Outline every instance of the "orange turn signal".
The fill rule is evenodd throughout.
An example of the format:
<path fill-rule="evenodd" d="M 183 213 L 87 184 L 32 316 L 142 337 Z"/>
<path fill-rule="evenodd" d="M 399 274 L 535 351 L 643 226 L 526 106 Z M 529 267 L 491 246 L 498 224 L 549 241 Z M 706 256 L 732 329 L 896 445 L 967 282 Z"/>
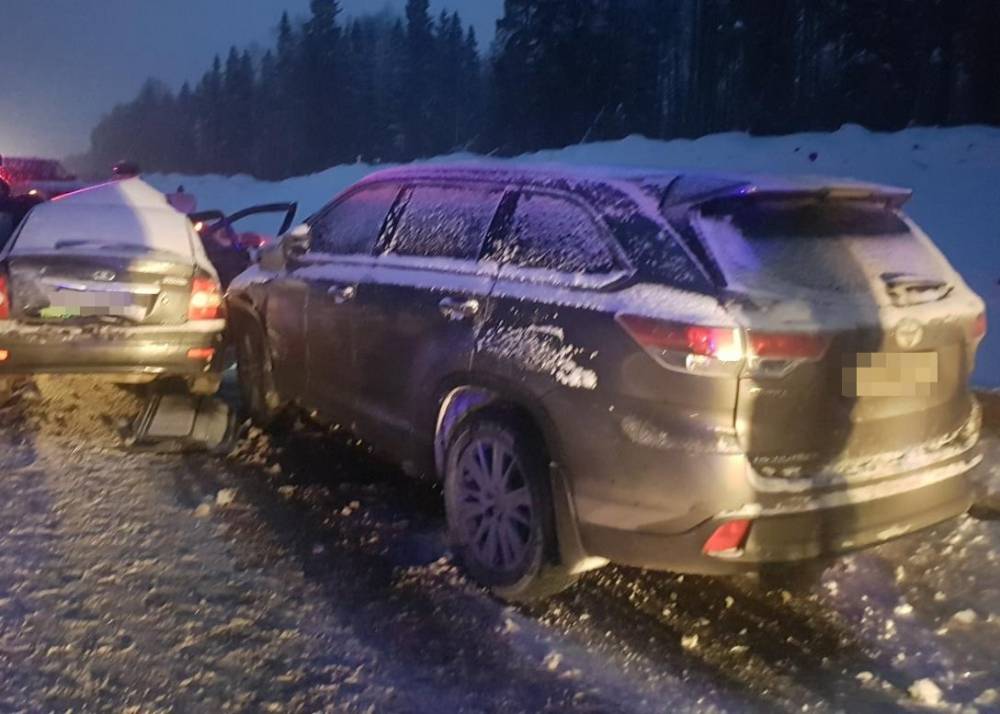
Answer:
<path fill-rule="evenodd" d="M 9 356 L 9 352 L 6 350 L 0 350 L 0 362 L 2 362 L 8 360 Z"/>
<path fill-rule="evenodd" d="M 194 360 L 203 360 L 207 361 L 213 358 L 215 354 L 215 348 L 192 348 L 187 353 L 187 358 Z"/>

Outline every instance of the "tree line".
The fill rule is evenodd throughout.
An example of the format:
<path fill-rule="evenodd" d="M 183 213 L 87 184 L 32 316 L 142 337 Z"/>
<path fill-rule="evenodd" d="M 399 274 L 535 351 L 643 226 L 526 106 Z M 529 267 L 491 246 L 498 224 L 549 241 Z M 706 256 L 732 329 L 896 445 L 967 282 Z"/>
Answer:
<path fill-rule="evenodd" d="M 428 0 L 409 0 L 401 17 L 386 11 L 345 20 L 336 0 L 311 0 L 309 17 L 294 21 L 285 13 L 278 24 L 274 46 L 262 52 L 232 47 L 224 59 L 218 56 L 199 82 L 176 90 L 150 79 L 133 101 L 114 108 L 94 130 L 86 163 L 97 170 L 126 157 L 150 171 L 245 174 L 272 179 L 314 172 L 339 163 L 403 161 L 462 150 L 509 155 L 547 147 L 618 138 L 634 133 L 665 139 L 734 130 L 763 134 L 832 129 L 854 122 L 876 130 L 896 130 L 911 125 L 1000 124 L 1000 3 L 995 0 L 633 0 L 506 0 L 493 42 L 484 49 L 457 11 L 431 15 Z"/>

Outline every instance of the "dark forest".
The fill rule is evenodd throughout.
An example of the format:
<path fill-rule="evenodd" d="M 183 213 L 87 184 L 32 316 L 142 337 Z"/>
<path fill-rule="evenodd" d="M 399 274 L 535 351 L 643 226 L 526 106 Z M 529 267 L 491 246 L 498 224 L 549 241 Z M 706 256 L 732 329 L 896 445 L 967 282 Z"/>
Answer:
<path fill-rule="evenodd" d="M 86 163 L 94 172 L 126 157 L 148 170 L 253 175 L 270 180 L 317 171 L 339 163 L 403 161 L 463 150 L 504 155 L 638 134 L 666 139 L 732 130 L 763 134 L 835 129 L 848 122 L 887 132 L 913 125 L 1000 124 L 1000 4 L 994 0 L 588 0 L 507 0 L 495 38 L 478 38 L 457 13 L 430 14 L 427 0 L 409 0 L 403 17 L 382 13 L 345 19 L 336 0 L 313 0 L 308 18 L 280 17 L 273 48 L 233 49 L 219 56 L 198 82 L 174 90 L 151 78 L 133 101 L 114 108 L 94 130 Z"/>

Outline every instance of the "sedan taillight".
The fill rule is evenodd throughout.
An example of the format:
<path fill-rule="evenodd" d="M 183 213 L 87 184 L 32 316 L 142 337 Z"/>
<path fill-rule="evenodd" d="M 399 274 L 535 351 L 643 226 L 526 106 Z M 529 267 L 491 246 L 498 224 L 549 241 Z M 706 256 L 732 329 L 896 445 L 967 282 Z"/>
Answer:
<path fill-rule="evenodd" d="M 219 284 L 215 279 L 205 276 L 199 276 L 192 279 L 188 316 L 188 319 L 194 321 L 219 319 L 223 317 L 223 297 Z"/>
<path fill-rule="evenodd" d="M 10 299 L 9 284 L 7 276 L 0 274 L 0 320 L 5 320 L 10 318 Z"/>

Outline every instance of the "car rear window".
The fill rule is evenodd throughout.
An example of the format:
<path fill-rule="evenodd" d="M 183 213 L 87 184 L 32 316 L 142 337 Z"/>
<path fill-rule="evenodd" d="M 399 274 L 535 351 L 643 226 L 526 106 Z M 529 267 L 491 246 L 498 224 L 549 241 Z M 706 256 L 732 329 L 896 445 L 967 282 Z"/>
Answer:
<path fill-rule="evenodd" d="M 37 207 L 31 212 L 16 236 L 12 251 L 19 254 L 35 252 L 85 250 L 119 250 L 131 252 L 163 252 L 192 258 L 194 231 L 187 217 L 171 209 L 150 208 L 142 206 L 76 204 L 68 202 L 48 202 Z"/>
<path fill-rule="evenodd" d="M 406 201 L 388 252 L 403 256 L 440 257 L 474 260 L 478 259 L 489 228 L 493 220 L 503 194 L 500 188 L 466 188 L 447 186 L 425 186 L 414 187 Z"/>
<path fill-rule="evenodd" d="M 886 273 L 904 273 L 940 279 L 944 268 L 934 250 L 921 238 L 913 233 L 907 223 L 892 209 L 879 204 L 850 201 L 762 201 L 744 199 L 706 205 L 692 222 L 699 238 L 709 247 L 729 282 L 735 286 L 773 290 L 788 286 L 823 292 L 863 292 L 869 290 L 877 278 Z"/>

